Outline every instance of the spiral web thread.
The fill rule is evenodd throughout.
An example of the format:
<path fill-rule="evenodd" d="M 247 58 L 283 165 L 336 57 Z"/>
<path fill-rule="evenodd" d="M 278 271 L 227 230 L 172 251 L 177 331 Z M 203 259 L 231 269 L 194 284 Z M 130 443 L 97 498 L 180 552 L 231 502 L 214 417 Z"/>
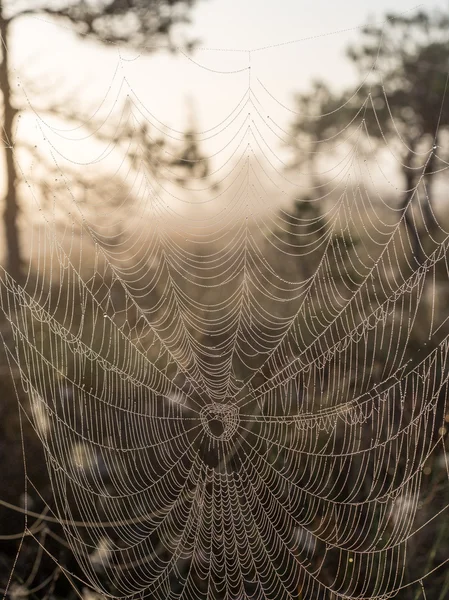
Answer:
<path fill-rule="evenodd" d="M 319 140 L 313 150 L 280 126 L 295 111 L 280 102 L 258 74 L 254 58 L 277 50 L 275 46 L 235 54 L 202 49 L 185 62 L 217 83 L 232 77 L 241 86 L 240 100 L 210 128 L 197 134 L 197 143 L 207 142 L 215 166 L 211 175 L 201 171 L 202 158 L 184 159 L 193 169 L 187 184 L 159 158 L 168 152 L 157 140 L 182 141 L 182 133 L 165 125 L 138 99 L 122 55 L 103 102 L 112 106 L 101 128 L 112 121 L 117 133 L 92 161 L 70 159 L 66 144 L 92 148 L 83 128 L 58 129 L 36 110 L 34 116 L 41 137 L 39 145 L 58 173 L 59 190 L 45 207 L 22 169 L 37 222 L 31 240 L 33 264 L 21 285 L 2 270 L 1 309 L 12 327 L 14 347 L 6 346 L 9 364 L 17 370 L 29 403 L 20 407 L 41 440 L 54 496 L 49 510 L 64 528 L 62 543 L 72 550 L 82 570 L 84 584 L 111 598 L 260 598 L 390 598 L 406 587 L 423 597 L 430 569 L 408 573 L 406 557 L 420 535 L 446 512 L 445 502 L 421 519 L 424 467 L 434 456 L 449 477 L 444 435 L 449 328 L 438 298 L 438 283 L 447 280 L 449 232 L 435 214 L 436 232 L 422 245 L 423 261 L 414 260 L 414 244 L 405 225 L 405 212 L 387 197 L 405 192 L 391 184 L 388 194 L 373 183 L 384 176 L 381 165 L 365 158 L 372 140 L 365 114 L 376 114 L 376 99 L 369 93 L 356 114 L 331 140 Z M 115 156 L 114 191 L 93 206 L 80 202 L 66 173 L 76 162 L 86 173 Z M 442 148 L 432 147 L 420 153 L 417 184 L 410 192 L 406 209 L 418 228 L 425 221 L 422 208 L 430 175 L 425 171 L 431 157 L 436 158 L 440 176 L 447 168 Z M 296 183 L 286 172 L 280 145 L 308 154 L 327 155 L 326 166 Z M 305 195 L 304 212 L 296 216 L 271 201 L 273 189 L 281 200 Z M 409 348 L 417 327 L 428 341 L 410 357 Z M 144 126 L 154 146 L 149 161 L 140 134 Z M 393 143 L 383 140 L 390 161 L 401 166 Z M 126 148 L 117 141 L 125 127 L 132 130 Z M 364 80 L 382 82 L 382 74 L 373 67 Z M 80 577 L 60 563 L 59 568 L 74 580 Z M 315 184 L 323 176 L 328 185 Z"/>

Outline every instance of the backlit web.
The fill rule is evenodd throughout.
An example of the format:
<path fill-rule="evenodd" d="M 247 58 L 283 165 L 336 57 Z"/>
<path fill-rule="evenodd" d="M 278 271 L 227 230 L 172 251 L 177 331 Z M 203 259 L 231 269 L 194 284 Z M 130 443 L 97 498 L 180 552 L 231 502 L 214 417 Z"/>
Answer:
<path fill-rule="evenodd" d="M 18 397 L 24 421 L 29 419 L 43 446 L 53 495 L 39 524 L 53 517 L 62 524 L 58 542 L 75 556 L 80 571 L 71 570 L 34 530 L 31 515 L 23 536 L 34 537 L 68 579 L 109 597 L 172 599 L 304 598 L 389 598 L 408 588 L 411 598 L 425 598 L 426 578 L 436 565 L 425 558 L 411 571 L 406 567 L 426 531 L 436 538 L 446 515 L 448 466 L 445 442 L 448 343 L 447 301 L 437 293 L 448 277 L 448 222 L 425 203 L 428 186 L 445 176 L 447 154 L 441 125 L 447 106 L 445 91 L 441 92 L 434 137 L 413 148 L 415 183 L 407 191 L 384 170 L 385 163 L 400 168 L 405 142 L 400 131 L 387 141 L 377 111 L 388 109 L 389 97 L 375 59 L 338 107 L 286 105 L 264 79 L 260 65 L 283 60 L 283 45 L 230 52 L 204 48 L 183 57 L 187 73 L 201 73 L 207 87 L 232 83 L 240 92 L 206 129 L 187 135 L 161 121 L 148 102 L 142 102 L 133 79 L 133 68 L 143 57 L 117 53 L 117 66 L 101 104 L 83 126 L 63 127 L 32 105 L 37 144 L 55 173 L 55 192 L 45 197 L 29 181 L 27 194 L 36 220 L 30 238 L 30 268 L 25 282 L 18 282 L 2 271 L 1 308 L 11 325 L 15 344 L 5 344 L 9 366 L 20 373 Z M 338 131 L 312 141 L 305 133 L 294 137 L 284 124 L 299 119 L 304 127 L 341 114 Z M 99 191 L 89 187 L 89 177 L 103 168 L 108 174 Z M 429 463 L 441 487 L 428 500 Z M 383 147 L 385 161 L 370 158 L 374 136 Z M 303 156 L 300 168 L 287 170 L 288 151 Z M 291 60 L 312 41 L 287 44 Z M 73 183 L 73 171 L 85 177 L 81 189 Z M 20 165 L 26 183 L 31 165 Z M 114 130 L 111 140 L 100 134 Z M 437 566 L 448 559 L 437 555 Z"/>

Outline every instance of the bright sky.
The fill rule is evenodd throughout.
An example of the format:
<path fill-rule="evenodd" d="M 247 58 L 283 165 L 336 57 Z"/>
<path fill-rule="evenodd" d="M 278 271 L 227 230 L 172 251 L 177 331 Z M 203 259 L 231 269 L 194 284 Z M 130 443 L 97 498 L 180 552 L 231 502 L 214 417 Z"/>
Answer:
<path fill-rule="evenodd" d="M 68 99 L 68 108 L 82 106 L 85 113 L 93 114 L 105 96 L 113 107 L 120 81 L 125 77 L 131 89 L 151 116 L 152 123 L 159 121 L 181 132 L 185 130 L 189 113 L 189 105 L 193 107 L 198 131 L 215 127 L 231 114 L 248 88 L 249 52 L 197 50 L 191 58 L 160 52 L 139 55 L 77 38 L 70 33 L 69 27 L 36 18 L 27 17 L 16 21 L 11 39 L 13 65 L 21 85 L 17 90 L 34 90 L 29 97 L 38 97 L 41 89 L 43 106 L 51 99 Z M 259 95 L 265 116 L 271 115 L 286 129 L 294 118 L 288 107 L 295 108 L 293 95 L 296 90 L 305 90 L 312 79 L 322 78 L 335 87 L 356 85 L 358 79 L 345 55 L 345 48 L 360 35 L 358 29 L 369 21 L 381 22 L 386 12 L 415 11 L 421 6 L 429 10 L 434 7 L 449 8 L 449 0 L 427 0 L 421 4 L 415 0 L 326 0 L 199 0 L 192 14 L 193 22 L 189 30 L 191 38 L 199 38 L 201 47 L 235 50 L 252 50 L 270 45 L 266 50 L 251 53 L 251 88 Z M 97 148 L 78 141 L 67 145 L 69 158 L 83 166 L 91 161 L 94 168 Z M 22 134 L 29 138 L 34 127 L 38 144 L 38 127 L 23 118 L 20 125 Z M 258 79 L 285 108 L 281 108 L 262 92 Z M 65 132 L 61 130 L 62 135 L 56 141 L 64 151 Z M 73 136 L 67 131 L 67 139 L 76 139 L 77 130 Z M 128 90 L 124 89 L 119 107 L 123 105 L 124 96 Z M 206 154 L 211 154 L 205 142 Z"/>
<path fill-rule="evenodd" d="M 448 6 L 448 0 L 428 0 L 420 4 L 414 0 L 378 0 L 374 3 L 361 0 L 217 0 L 199 0 L 192 14 L 193 24 L 190 30 L 192 37 L 201 39 L 201 46 L 215 48 L 249 49 L 301 39 L 305 41 L 252 54 L 252 76 L 260 78 L 276 97 L 291 106 L 292 91 L 306 87 L 311 78 L 322 77 L 335 85 L 350 82 L 354 75 L 343 53 L 347 43 L 357 38 L 357 31 L 345 31 L 331 35 L 326 34 L 358 27 L 366 23 L 368 19 L 381 21 L 386 11 L 411 11 L 420 6 L 427 8 Z M 192 99 L 200 127 L 212 127 L 231 111 L 247 86 L 247 72 L 224 75 L 206 70 L 231 71 L 248 67 L 248 55 L 244 53 L 197 51 L 193 57 L 201 66 L 196 65 L 183 56 L 169 56 L 163 53 L 139 57 L 124 52 L 123 57 L 135 61 L 123 63 L 126 75 L 133 89 L 141 98 L 146 107 L 160 120 L 182 130 L 187 113 L 186 98 Z M 74 40 L 64 27 L 28 17 L 18 23 L 13 37 L 15 62 L 21 77 L 27 75 L 52 93 L 80 94 L 80 100 L 103 96 L 111 82 L 118 60 L 117 50 Z"/>

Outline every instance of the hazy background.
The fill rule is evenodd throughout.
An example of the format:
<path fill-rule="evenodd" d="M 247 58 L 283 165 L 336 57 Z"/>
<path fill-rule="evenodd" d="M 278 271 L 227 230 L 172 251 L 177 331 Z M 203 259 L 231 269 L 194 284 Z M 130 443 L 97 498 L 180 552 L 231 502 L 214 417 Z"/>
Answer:
<path fill-rule="evenodd" d="M 369 22 L 381 22 L 388 11 L 397 13 L 419 9 L 448 8 L 445 0 L 416 3 L 405 0 L 380 0 L 375 3 L 353 0 L 334 2 L 319 0 L 311 2 L 284 0 L 279 4 L 254 0 L 202 0 L 192 9 L 192 23 L 187 36 L 198 40 L 200 47 L 247 50 L 303 39 L 304 42 L 254 54 L 252 59 L 258 75 L 279 100 L 292 107 L 292 93 L 306 88 L 312 79 L 324 79 L 337 89 L 359 81 L 359 77 L 345 56 L 345 49 L 357 36 L 357 29 Z M 218 123 L 233 108 L 235 100 L 243 93 L 247 78 L 245 74 L 214 76 L 190 65 L 186 57 L 162 52 L 139 58 L 132 69 L 131 85 L 140 93 L 145 106 L 167 125 L 182 130 L 188 117 L 187 101 L 192 99 L 199 130 L 206 129 Z M 16 23 L 12 40 L 14 64 L 23 66 L 30 75 L 36 73 L 46 82 L 47 78 L 61 87 L 76 92 L 83 84 L 83 94 L 93 103 L 94 93 L 102 96 L 116 68 L 118 51 L 88 41 L 83 43 L 60 24 L 50 23 L 46 17 L 25 17 Z M 219 70 L 241 69 L 249 64 L 245 54 L 194 51 L 193 58 L 207 67 Z M 131 60 L 140 54 L 121 50 L 121 56 Z"/>
<path fill-rule="evenodd" d="M 121 439 L 92 426 L 99 447 L 113 446 L 107 453 L 82 439 L 87 389 L 100 421 L 111 417 L 100 401 L 109 400 L 116 424 L 123 426 L 114 402 L 137 402 L 158 419 L 153 430 L 168 436 L 172 414 L 182 444 L 191 444 L 184 414 L 196 403 L 245 401 L 254 370 L 258 392 L 304 350 L 310 370 L 299 369 L 268 403 L 275 416 L 289 417 L 334 410 L 389 380 L 390 374 L 409 370 L 404 394 L 393 392 L 386 407 L 364 421 L 290 434 L 275 422 L 270 430 L 254 418 L 256 401 L 248 400 L 249 446 L 270 460 L 274 472 L 302 487 L 302 476 L 328 482 L 323 496 L 344 506 L 349 498 L 363 506 L 370 494 L 387 495 L 410 477 L 416 487 L 385 512 L 382 505 L 366 526 L 349 511 L 338 517 L 352 519 L 354 539 L 368 556 L 382 523 L 387 541 L 408 540 L 412 521 L 416 532 L 407 543 L 407 562 L 399 554 L 391 564 L 406 583 L 426 574 L 427 600 L 445 600 L 449 592 L 448 443 L 448 360 L 437 358 L 431 376 L 406 366 L 439 349 L 449 331 L 448 168 L 449 109 L 444 87 L 449 63 L 449 2 L 337 1 L 200 0 L 191 8 L 191 24 L 173 28 L 174 52 L 168 52 L 166 38 L 138 51 L 74 34 L 69 23 L 44 14 L 14 18 L 8 34 L 9 69 L 0 82 L 3 94 L 3 203 L 14 210 L 5 219 L 0 295 L 0 466 L 0 588 L 12 599 L 75 600 L 75 587 L 85 600 L 103 599 L 64 577 L 52 558 L 82 576 L 56 516 L 57 486 L 49 480 L 52 450 L 72 478 L 67 486 L 70 503 L 83 482 L 99 488 L 100 501 L 107 503 L 136 469 L 119 455 Z M 323 511 L 312 525 L 336 534 L 336 547 L 322 566 L 323 544 L 304 544 L 309 564 L 328 586 L 335 582 L 355 596 L 378 593 L 385 554 L 380 552 L 358 572 L 342 566 L 333 511 Z M 387 52 L 380 60 L 395 121 L 388 115 L 381 83 L 372 77 L 367 83 L 380 26 L 390 10 L 408 17 L 437 8 L 448 12 L 448 23 L 438 21 L 427 40 L 420 22 L 411 22 L 412 48 L 397 42 L 395 24 Z M 81 553 L 92 576 L 113 595 L 130 573 L 115 567 L 110 548 L 118 532 L 99 528 L 80 533 Z M 171 382 L 157 394 L 118 379 L 116 373 L 138 364 L 137 352 Z M 337 454 L 331 472 L 313 473 L 313 466 L 296 463 L 295 443 L 315 453 L 317 447 L 349 448 L 349 461 Z M 143 499 L 144 514 L 157 496 L 161 473 L 156 449 L 145 456 L 154 472 L 141 470 L 157 490 Z M 374 44 L 352 62 L 347 55 L 349 45 L 360 50 L 367 22 L 375 28 Z M 365 462 L 357 457 L 372 442 L 373 430 L 389 449 Z M 205 443 L 197 449 L 207 467 L 217 468 L 219 454 Z M 365 338 L 354 337 L 339 355 L 335 342 L 366 324 Z M 399 600 L 422 600 L 422 587 L 413 584 L 400 590 Z M 368 107 L 361 127 L 359 110 L 372 88 L 377 112 Z M 31 535 L 23 537 L 25 511 L 47 556 Z M 331 600 L 331 594 L 309 596 L 298 582 L 298 600 Z M 402 424 L 420 414 L 415 441 Z M 231 115 L 250 89 L 251 100 L 234 122 Z M 3 2 L 12 15 L 33 1 Z M 153 543 L 169 554 L 173 542 L 154 535 Z M 66 341 L 72 336 L 89 347 L 88 357 Z M 292 550 L 289 564 L 276 564 L 280 574 L 298 567 Z M 50 325 L 38 313 L 29 296 L 51 313 Z M 175 562 L 182 576 L 189 568 L 189 558 Z M 30 486 L 24 487 L 23 440 Z M 180 593 L 179 580 L 170 572 L 171 591 Z M 197 43 L 192 53 L 180 52 L 188 39 Z M 208 579 L 198 577 L 203 596 L 208 594 Z M 72 512 L 85 522 L 83 501 Z M 64 7 L 77 2 L 49 1 L 46 5 Z M 21 376 L 27 376 L 34 389 L 22 387 Z M 246 598 L 255 591 L 247 577 Z M 278 522 L 280 530 L 288 531 L 290 523 Z M 297 519 L 309 507 L 297 506 Z M 364 316 L 377 319 L 370 329 Z M 63 426 L 74 417 L 70 434 Z M 332 139 L 344 140 L 334 149 Z"/>

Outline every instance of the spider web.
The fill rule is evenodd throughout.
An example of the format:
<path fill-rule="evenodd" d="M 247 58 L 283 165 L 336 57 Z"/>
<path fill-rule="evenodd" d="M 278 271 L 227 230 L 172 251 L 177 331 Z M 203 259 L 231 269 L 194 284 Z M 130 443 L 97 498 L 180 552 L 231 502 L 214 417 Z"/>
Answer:
<path fill-rule="evenodd" d="M 22 169 L 37 220 L 30 239 L 30 266 L 26 282 L 18 282 L 2 270 L 0 305 L 13 330 L 14 346 L 4 343 L 10 368 L 18 370 L 28 404 L 17 393 L 23 419 L 29 419 L 43 445 L 53 496 L 39 522 L 55 519 L 63 528 L 59 541 L 76 556 L 82 575 L 53 557 L 58 567 L 68 578 L 111 598 L 344 598 L 387 599 L 408 588 L 424 597 L 428 564 L 419 572 L 407 572 L 407 559 L 417 537 L 445 512 L 446 502 L 421 519 L 421 492 L 426 463 L 435 455 L 449 476 L 444 440 L 449 347 L 447 318 L 438 306 L 438 283 L 447 280 L 449 233 L 435 213 L 433 234 L 421 245 L 420 261 L 406 219 L 418 230 L 427 219 L 423 211 L 430 159 L 437 160 L 439 174 L 448 167 L 439 145 L 418 153 L 417 182 L 400 210 L 389 196 L 405 192 L 389 181 L 380 162 L 366 159 L 373 142 L 367 114 L 376 115 L 376 97 L 370 92 L 333 138 L 317 140 L 314 147 L 286 132 L 284 123 L 295 111 L 276 97 L 257 70 L 257 57 L 278 51 L 280 45 L 228 53 L 204 48 L 184 61 L 214 83 L 230 77 L 240 84 L 239 100 L 208 129 L 195 133 L 196 143 L 209 149 L 207 158 L 187 153 L 177 164 L 164 161 L 184 139 L 182 132 L 165 124 L 142 102 L 132 83 L 131 64 L 119 53 L 116 71 L 100 107 L 82 128 L 58 128 L 31 106 L 40 135 L 39 148 L 54 166 L 59 188 L 45 204 Z M 94 204 L 80 200 L 68 174 L 73 166 L 92 174 L 103 164 L 114 166 L 109 187 Z M 92 159 L 92 122 L 104 112 L 98 131 L 112 124 L 115 134 Z M 311 159 L 299 177 L 289 177 L 284 154 L 286 145 Z M 397 145 L 382 138 L 390 160 L 400 166 L 397 149 L 404 143 L 398 131 Z M 374 63 L 362 82 L 383 83 Z M 22 535 L 34 537 L 44 552 L 50 552 L 31 524 Z M 284 202 L 296 195 L 304 198 L 296 214 Z M 304 120 L 323 120 L 329 115 L 301 114 Z M 417 329 L 426 344 L 412 349 Z M 381 178 L 391 186 L 388 192 L 377 183 Z M 333 112 L 343 113 L 349 99 Z M 69 154 L 76 145 L 80 159 Z M 188 179 L 179 175 L 187 164 Z"/>

